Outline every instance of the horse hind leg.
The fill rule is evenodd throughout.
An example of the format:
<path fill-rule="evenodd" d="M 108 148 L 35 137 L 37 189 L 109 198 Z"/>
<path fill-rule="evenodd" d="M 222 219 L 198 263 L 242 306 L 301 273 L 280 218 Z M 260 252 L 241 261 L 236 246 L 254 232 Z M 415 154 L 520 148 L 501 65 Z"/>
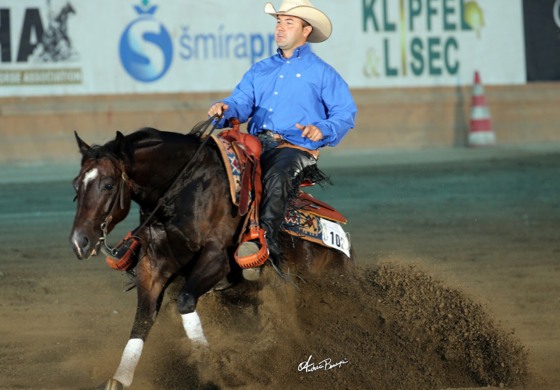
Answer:
<path fill-rule="evenodd" d="M 196 345 L 207 346 L 208 342 L 204 333 L 200 319 L 197 312 L 195 311 L 181 315 L 183 326 L 188 338 Z"/>
<path fill-rule="evenodd" d="M 356 262 L 354 250 L 350 249 L 350 257 L 337 250 L 330 248 L 302 239 L 296 239 L 284 233 L 281 237 L 281 243 L 284 255 L 284 260 L 290 265 L 299 273 L 303 275 L 321 275 L 330 272 L 339 272 L 350 273 L 356 270 Z"/>
<path fill-rule="evenodd" d="M 187 277 L 184 287 L 180 291 L 177 301 L 177 308 L 181 316 L 184 328 L 188 338 L 196 345 L 207 346 L 208 342 L 205 336 L 200 319 L 196 311 L 196 307 L 199 297 L 206 293 L 226 276 L 230 270 L 228 257 L 225 249 L 221 244 L 213 243 L 209 243 L 202 251 L 195 265 Z"/>

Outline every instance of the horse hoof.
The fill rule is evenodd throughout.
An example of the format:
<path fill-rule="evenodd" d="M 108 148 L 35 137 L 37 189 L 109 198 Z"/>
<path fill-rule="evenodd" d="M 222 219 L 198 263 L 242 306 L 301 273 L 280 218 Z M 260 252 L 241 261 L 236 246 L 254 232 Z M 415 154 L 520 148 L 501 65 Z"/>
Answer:
<path fill-rule="evenodd" d="M 213 288 L 214 291 L 222 291 L 227 289 L 233 285 L 227 278 L 228 277 L 224 277 L 223 279 L 216 284 Z"/>
<path fill-rule="evenodd" d="M 118 381 L 114 379 L 110 379 L 104 384 L 97 388 L 97 390 L 123 390 L 124 388 L 123 384 Z"/>
<path fill-rule="evenodd" d="M 261 267 L 254 267 L 252 268 L 247 268 L 242 270 L 242 274 L 245 280 L 251 281 L 255 281 L 259 279 L 261 275 L 262 269 Z"/>

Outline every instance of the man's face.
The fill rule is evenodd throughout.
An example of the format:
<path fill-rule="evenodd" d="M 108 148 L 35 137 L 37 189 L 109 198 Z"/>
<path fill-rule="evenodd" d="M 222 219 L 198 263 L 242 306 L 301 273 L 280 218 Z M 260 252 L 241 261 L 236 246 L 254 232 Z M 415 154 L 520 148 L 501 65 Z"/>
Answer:
<path fill-rule="evenodd" d="M 309 26 L 304 28 L 302 19 L 292 16 L 278 15 L 277 19 L 277 23 L 275 31 L 275 37 L 278 47 L 283 50 L 291 50 L 302 45 L 306 42 L 308 36 L 312 30 Z"/>

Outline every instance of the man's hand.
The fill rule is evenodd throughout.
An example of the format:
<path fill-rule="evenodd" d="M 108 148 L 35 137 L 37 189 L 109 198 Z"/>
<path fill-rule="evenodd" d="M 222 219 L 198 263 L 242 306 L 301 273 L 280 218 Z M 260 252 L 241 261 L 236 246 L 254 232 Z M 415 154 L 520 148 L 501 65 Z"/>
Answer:
<path fill-rule="evenodd" d="M 222 102 L 218 102 L 211 106 L 208 112 L 208 116 L 213 117 L 211 116 L 217 115 L 222 116 L 225 111 L 229 109 L 228 105 Z"/>
<path fill-rule="evenodd" d="M 296 123 L 296 127 L 300 130 L 302 130 L 302 136 L 303 138 L 307 138 L 314 142 L 321 141 L 319 140 L 323 139 L 323 135 L 320 129 L 315 126 L 310 124 L 311 125 L 304 126 L 298 123 Z"/>

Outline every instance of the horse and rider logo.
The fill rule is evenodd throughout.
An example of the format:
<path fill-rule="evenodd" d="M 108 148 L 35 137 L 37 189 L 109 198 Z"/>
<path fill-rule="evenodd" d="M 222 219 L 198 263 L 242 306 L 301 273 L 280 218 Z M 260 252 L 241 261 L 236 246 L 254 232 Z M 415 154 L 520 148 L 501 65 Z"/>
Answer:
<path fill-rule="evenodd" d="M 70 2 L 56 1 L 63 4 L 60 8 L 51 6 L 51 0 L 47 0 L 47 15 L 44 19 L 42 7 L 24 5 L 23 10 L 17 6 L 15 9 L 0 7 L 0 36 L 2 37 L 0 58 L 0 62 L 12 64 L 9 68 L 0 70 L 0 86 L 44 86 L 82 84 L 82 70 L 79 65 L 81 57 L 75 47 L 73 29 L 69 27 L 69 22 L 77 13 L 76 9 Z M 13 95 L 14 89 L 5 89 L 3 94 Z M 79 63 L 70 67 L 66 65 L 70 63 Z M 15 41 L 18 45 L 12 51 Z M 16 54 L 15 58 L 11 57 Z"/>
<path fill-rule="evenodd" d="M 120 39 L 119 50 L 121 62 L 124 68 L 129 75 L 136 80 L 143 82 L 152 82 L 161 78 L 168 70 L 171 64 L 173 56 L 173 47 L 170 34 L 162 23 L 155 19 L 154 15 L 158 6 L 150 6 L 148 0 L 143 0 L 141 6 L 133 6 L 138 15 L 125 29 Z"/>
<path fill-rule="evenodd" d="M 66 62 L 79 60 L 78 52 L 74 48 L 70 37 L 68 33 L 68 18 L 72 15 L 77 13 L 71 3 L 67 3 L 58 13 L 55 17 L 51 11 L 50 0 L 48 3 L 49 8 L 48 25 L 46 29 L 42 34 L 38 43 L 30 57 L 30 62 Z"/>

